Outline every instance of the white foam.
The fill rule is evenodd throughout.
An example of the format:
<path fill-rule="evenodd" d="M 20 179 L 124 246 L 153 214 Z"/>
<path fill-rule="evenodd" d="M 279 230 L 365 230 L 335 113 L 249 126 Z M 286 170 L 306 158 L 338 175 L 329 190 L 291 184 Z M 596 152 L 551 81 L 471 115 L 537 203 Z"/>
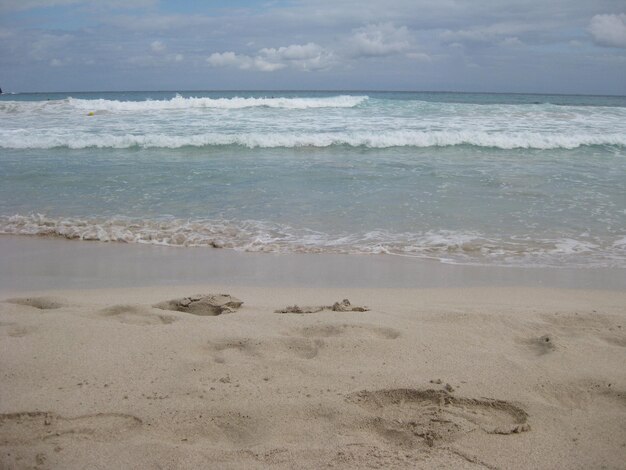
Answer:
<path fill-rule="evenodd" d="M 569 238 L 564 238 L 555 241 L 555 247 L 553 251 L 554 253 L 569 254 L 585 253 L 589 253 L 593 251 L 599 247 L 596 244 L 586 241 L 577 240 Z"/>
<path fill-rule="evenodd" d="M 100 111 L 117 112 L 123 111 L 130 112 L 180 110 L 198 108 L 223 109 L 239 109 L 257 107 L 292 109 L 327 108 L 349 108 L 357 106 L 365 102 L 369 98 L 365 96 L 340 95 L 338 96 L 309 98 L 289 97 L 237 97 L 227 98 L 185 97 L 177 95 L 167 100 L 122 101 L 118 100 L 96 99 L 80 99 L 70 97 L 62 100 L 40 101 L 10 101 L 0 102 L 0 112 L 13 113 L 24 111 L 40 111 L 44 110 L 57 111 L 62 107 L 81 111 L 96 112 Z"/>
<path fill-rule="evenodd" d="M 578 147 L 595 145 L 626 146 L 626 134 L 617 133 L 564 135 L 534 132 L 516 133 L 505 132 L 495 133 L 480 131 L 400 131 L 380 133 L 341 132 L 331 133 L 292 133 L 288 132 L 270 133 L 242 133 L 238 134 L 208 133 L 190 135 L 144 134 L 129 134 L 119 135 L 103 133 L 96 134 L 83 132 L 63 133 L 52 131 L 36 131 L 22 130 L 18 132 L 5 132 L 0 141 L 0 148 L 25 149 L 31 148 L 44 149 L 63 147 L 72 149 L 95 148 L 168 148 L 226 146 L 233 145 L 251 148 L 283 148 L 344 146 L 374 148 L 409 147 L 440 147 L 464 145 L 505 149 L 573 149 Z"/>
<path fill-rule="evenodd" d="M 616 249 L 626 251 L 626 236 L 616 240 L 613 244 L 613 247 Z"/>
<path fill-rule="evenodd" d="M 441 230 L 412 233 L 395 233 L 383 230 L 376 230 L 363 233 L 351 233 L 333 234 L 260 221 L 235 221 L 200 219 L 188 220 L 171 218 L 138 220 L 121 217 L 104 219 L 54 218 L 39 214 L 27 215 L 0 216 L 0 234 L 51 236 L 82 240 L 109 242 L 139 243 L 183 247 L 212 247 L 259 252 L 386 254 L 434 259 L 449 263 L 543 266 L 603 266 L 626 267 L 625 237 L 600 243 L 569 238 L 525 240 L 508 238 L 500 239 L 486 237 L 478 232 Z"/>
<path fill-rule="evenodd" d="M 48 101 L 0 101 L 0 148 L 28 149 L 33 148 L 161 148 L 204 147 L 233 145 L 254 148 L 276 148 L 348 146 L 369 148 L 470 146 L 506 149 L 572 149 L 584 146 L 626 147 L 626 108 L 615 108 L 542 105 L 486 105 L 424 102 L 410 100 L 370 99 L 366 96 L 339 95 L 327 97 L 252 97 L 216 98 L 179 96 L 166 100 L 124 101 L 104 99 L 84 99 L 70 98 Z"/>

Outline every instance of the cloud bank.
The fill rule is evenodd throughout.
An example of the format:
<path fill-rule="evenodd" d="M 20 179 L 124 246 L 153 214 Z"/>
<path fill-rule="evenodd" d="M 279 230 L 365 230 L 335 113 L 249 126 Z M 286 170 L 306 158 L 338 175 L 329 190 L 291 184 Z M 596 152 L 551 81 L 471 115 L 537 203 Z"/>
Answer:
<path fill-rule="evenodd" d="M 601 93 L 626 93 L 626 13 L 623 0 L 516 0 L 459 2 L 451 0 L 347 0 L 287 1 L 203 2 L 156 0 L 5 0 L 0 2 L 0 83 L 4 89 L 56 90 L 63 89 L 162 89 L 249 88 L 386 89 Z"/>
<path fill-rule="evenodd" d="M 597 44 L 611 47 L 626 48 L 626 14 L 603 14 L 601 15 L 596 15 L 592 18 L 589 26 L 589 30 Z"/>

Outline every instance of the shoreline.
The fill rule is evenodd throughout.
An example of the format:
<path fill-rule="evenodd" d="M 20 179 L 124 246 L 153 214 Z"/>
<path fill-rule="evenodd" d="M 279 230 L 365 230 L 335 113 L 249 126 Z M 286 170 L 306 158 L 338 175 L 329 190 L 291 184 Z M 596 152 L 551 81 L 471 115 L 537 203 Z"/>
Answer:
<path fill-rule="evenodd" d="M 133 244 L 90 242 L 21 236 L 3 235 L 0 239 L 0 292 L 96 288 L 135 287 L 198 284 L 283 287 L 407 288 L 464 287 L 534 287 L 626 291 L 626 269 L 616 268 L 522 267 L 484 266 L 442 263 L 437 261 L 386 255 L 301 254 L 251 253 L 226 249 L 204 248 L 186 248 Z"/>

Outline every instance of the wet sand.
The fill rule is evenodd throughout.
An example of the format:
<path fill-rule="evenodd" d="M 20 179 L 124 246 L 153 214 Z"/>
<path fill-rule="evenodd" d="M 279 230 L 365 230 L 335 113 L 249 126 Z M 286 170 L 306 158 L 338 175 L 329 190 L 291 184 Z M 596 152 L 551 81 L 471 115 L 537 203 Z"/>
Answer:
<path fill-rule="evenodd" d="M 55 238 L 8 236 L 0 236 L 0 293 L 5 292 L 52 289 L 64 289 L 186 285 L 199 284 L 281 287 L 309 287 L 406 288 L 480 287 L 546 287 L 580 289 L 626 290 L 626 269 L 602 268 L 527 268 L 444 264 L 434 260 L 385 255 L 283 254 L 265 253 L 247 253 L 223 249 L 174 247 L 134 244 L 71 241 Z"/>

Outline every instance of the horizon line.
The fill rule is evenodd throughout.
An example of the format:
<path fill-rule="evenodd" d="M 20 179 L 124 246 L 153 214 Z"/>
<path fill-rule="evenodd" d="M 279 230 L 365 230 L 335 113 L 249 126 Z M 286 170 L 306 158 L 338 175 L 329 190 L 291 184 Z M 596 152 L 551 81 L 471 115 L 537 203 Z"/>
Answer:
<path fill-rule="evenodd" d="M 332 92 L 355 93 L 403 93 L 466 94 L 515 95 L 563 96 L 615 97 L 619 97 L 626 98 L 626 94 L 575 93 L 551 92 L 533 92 L 473 91 L 443 90 L 412 90 L 354 89 L 343 89 L 339 88 L 337 89 L 162 89 L 142 90 L 138 89 L 122 90 L 82 90 L 60 91 L 22 91 L 18 92 L 4 91 L 1 95 L 28 94 L 47 94 L 90 93 L 131 93 L 144 92 L 167 93 L 206 92 L 212 93 L 253 92 L 288 92 L 292 93 L 303 92 Z"/>

